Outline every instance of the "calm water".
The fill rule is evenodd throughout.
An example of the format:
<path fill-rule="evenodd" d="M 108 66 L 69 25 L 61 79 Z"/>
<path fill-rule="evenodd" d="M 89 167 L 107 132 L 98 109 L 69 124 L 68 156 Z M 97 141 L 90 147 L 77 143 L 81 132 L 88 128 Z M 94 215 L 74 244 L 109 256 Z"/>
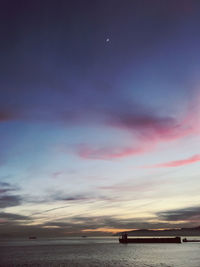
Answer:
<path fill-rule="evenodd" d="M 0 242 L 0 266 L 6 267 L 7 266 L 68 266 L 72 267 L 75 266 L 80 267 L 85 266 L 89 266 L 93 267 L 98 266 L 107 267 L 114 266 L 149 267 L 153 266 L 160 267 L 200 267 L 200 243 L 165 244 L 119 244 L 117 237 L 107 237 L 105 238 L 82 238 L 48 239 L 26 240 L 15 240 L 11 241 L 5 240 Z M 195 239 L 192 236 L 191 239 Z"/>

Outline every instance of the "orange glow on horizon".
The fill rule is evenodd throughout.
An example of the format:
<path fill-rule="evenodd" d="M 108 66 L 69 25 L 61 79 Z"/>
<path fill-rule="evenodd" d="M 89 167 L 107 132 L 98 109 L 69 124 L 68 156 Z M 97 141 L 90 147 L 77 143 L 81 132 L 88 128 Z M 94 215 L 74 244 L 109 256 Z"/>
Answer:
<path fill-rule="evenodd" d="M 133 231 L 138 229 L 127 229 L 111 228 L 107 228 L 101 227 L 103 228 L 89 229 L 82 230 L 82 232 L 100 232 L 113 233 L 113 234 L 118 232 Z"/>
<path fill-rule="evenodd" d="M 111 228 L 101 227 L 103 228 L 89 229 L 82 230 L 82 232 L 98 232 L 111 233 L 115 234 L 114 233 L 122 232 L 137 231 L 142 229 L 125 229 L 121 228 L 123 229 L 117 228 Z M 143 229 L 145 230 L 156 231 L 171 230 L 171 228 L 160 228 L 156 229 Z M 174 228 L 172 229 L 177 229 L 177 230 L 181 228 Z"/>

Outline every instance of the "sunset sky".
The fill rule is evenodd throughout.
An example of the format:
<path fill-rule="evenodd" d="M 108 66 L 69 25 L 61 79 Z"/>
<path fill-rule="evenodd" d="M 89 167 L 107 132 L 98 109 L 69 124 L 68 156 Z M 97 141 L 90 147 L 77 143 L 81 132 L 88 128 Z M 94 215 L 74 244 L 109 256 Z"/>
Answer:
<path fill-rule="evenodd" d="M 125 229 L 147 228 L 151 229 L 200 226 L 200 220 L 200 31 L 200 1 L 168 0 L 135 0 L 52 0 L 16 1 L 1 1 L 0 8 L 1 39 L 0 46 L 0 94 L 0 235 L 23 236 L 31 234 L 49 236 L 78 235 L 84 233 L 92 234 L 111 233 Z"/>

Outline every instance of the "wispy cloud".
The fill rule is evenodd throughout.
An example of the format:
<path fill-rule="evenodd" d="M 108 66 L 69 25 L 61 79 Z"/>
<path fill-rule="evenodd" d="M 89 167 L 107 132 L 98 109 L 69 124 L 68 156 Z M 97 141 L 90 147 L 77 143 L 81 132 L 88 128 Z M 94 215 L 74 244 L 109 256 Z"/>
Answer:
<path fill-rule="evenodd" d="M 137 155 L 143 153 L 147 150 L 147 148 L 141 147 L 136 148 L 138 147 L 133 148 L 129 147 L 106 147 L 100 148 L 96 147 L 96 148 L 89 145 L 80 145 L 75 147 L 78 149 L 76 150 L 78 155 L 82 158 L 87 159 L 98 159 L 109 160 L 121 158 L 133 155 Z"/>
<path fill-rule="evenodd" d="M 0 182 L 0 208 L 4 208 L 8 207 L 17 206 L 21 204 L 22 202 L 22 197 L 18 195 L 14 194 L 10 194 L 11 191 L 13 191 L 17 190 L 17 187 L 15 187 L 8 183 L 4 182 Z"/>
<path fill-rule="evenodd" d="M 46 213 L 57 210 L 63 209 L 67 207 L 69 207 L 69 205 L 63 205 L 65 206 L 60 206 L 58 207 L 45 210 L 44 210 L 40 212 L 31 213 L 33 214 L 31 215 L 36 215 Z"/>
<path fill-rule="evenodd" d="M 166 162 L 148 166 L 143 166 L 146 168 L 161 168 L 172 167 L 176 167 L 192 164 L 200 161 L 200 154 L 196 154 L 198 155 L 195 155 L 191 157 L 185 159 L 173 161 Z"/>
<path fill-rule="evenodd" d="M 11 221 L 22 220 L 30 220 L 30 217 L 18 214 L 9 213 L 1 212 L 0 213 L 0 218 L 7 221 L 7 220 Z"/>
<path fill-rule="evenodd" d="M 67 201 L 65 202 L 70 201 L 79 201 L 90 200 L 91 198 L 91 197 L 83 195 L 76 195 L 66 196 L 62 195 L 64 196 L 58 196 L 54 198 L 55 200 L 60 201 Z"/>
<path fill-rule="evenodd" d="M 144 192 L 153 190 L 156 187 L 161 183 L 163 184 L 163 180 L 162 182 L 160 181 L 145 181 L 138 183 L 140 182 L 133 183 L 132 181 L 128 180 L 129 181 L 125 181 L 122 183 L 115 184 L 111 185 L 98 187 L 100 188 L 98 189 L 105 190 L 116 192 L 134 192 L 135 194 L 138 192 Z"/>
<path fill-rule="evenodd" d="M 80 204 L 88 202 L 101 201 L 108 201 L 113 200 L 113 199 L 103 195 L 98 195 L 89 193 L 81 194 L 66 194 L 63 192 L 59 191 L 55 191 L 55 192 L 41 199 L 36 200 L 31 198 L 25 200 L 27 201 L 25 202 L 41 204 L 40 203 L 45 204 L 43 203 L 48 204 L 57 203 L 58 205 L 57 207 L 43 210 L 44 211 L 37 212 L 35 212 L 31 215 L 34 215 L 46 213 L 57 210 L 63 209 L 77 203 Z M 60 206 L 60 203 L 66 203 L 66 205 L 64 205 Z"/>
<path fill-rule="evenodd" d="M 21 204 L 22 202 L 22 198 L 18 195 L 0 195 L 0 208 L 4 208 L 8 207 L 17 206 Z"/>

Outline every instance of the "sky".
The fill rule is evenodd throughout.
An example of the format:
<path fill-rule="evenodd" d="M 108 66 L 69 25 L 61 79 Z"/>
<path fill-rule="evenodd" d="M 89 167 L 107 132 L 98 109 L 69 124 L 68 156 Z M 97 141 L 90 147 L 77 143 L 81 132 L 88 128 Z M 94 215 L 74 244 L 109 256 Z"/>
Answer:
<path fill-rule="evenodd" d="M 0 16 L 1 33 L 0 54 L 0 236 L 25 236 L 29 235 L 46 236 L 91 235 L 112 234 L 119 231 L 145 228 L 152 229 L 195 227 L 200 226 L 200 55 L 199 51 L 200 43 L 200 2 L 179 0 L 167 1 L 149 0 L 66 0 L 21 1 L 8 0 L 1 1 Z"/>

